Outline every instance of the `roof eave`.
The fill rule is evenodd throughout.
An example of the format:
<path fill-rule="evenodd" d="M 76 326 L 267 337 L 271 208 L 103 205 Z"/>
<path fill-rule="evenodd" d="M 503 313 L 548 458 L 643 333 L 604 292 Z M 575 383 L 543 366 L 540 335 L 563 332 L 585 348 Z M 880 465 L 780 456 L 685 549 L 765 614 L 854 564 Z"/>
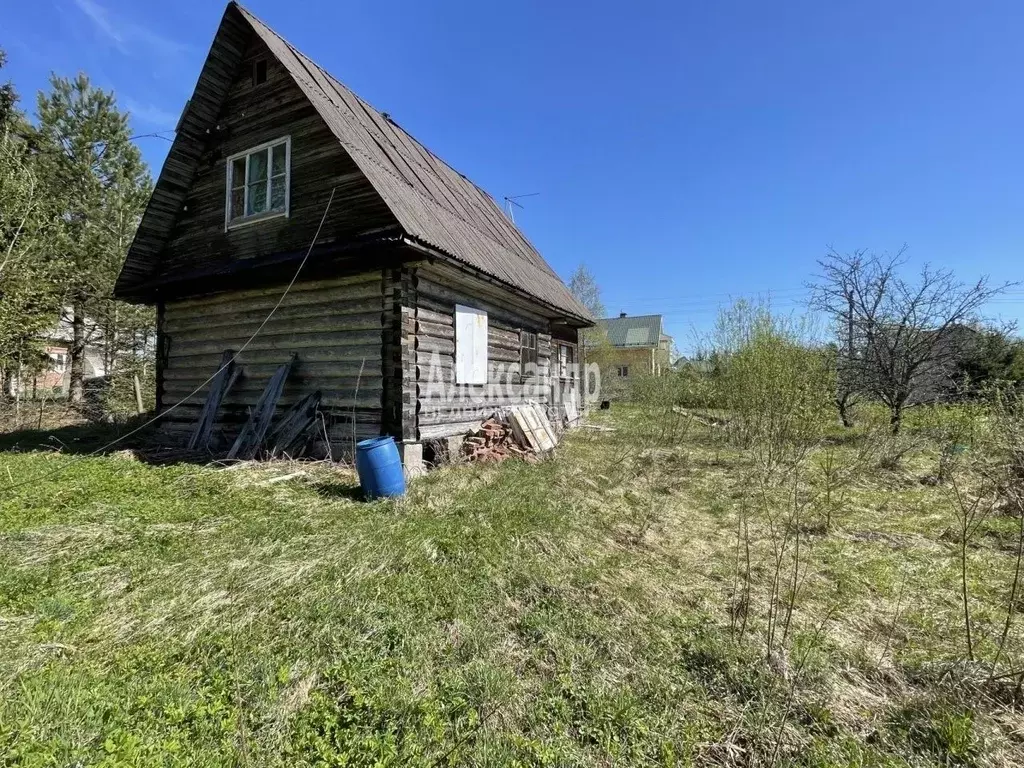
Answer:
<path fill-rule="evenodd" d="M 568 324 L 578 328 L 586 328 L 595 326 L 595 321 L 587 318 L 543 300 L 536 296 L 472 266 L 457 257 L 431 245 L 409 234 L 405 234 L 403 240 L 408 246 L 435 258 L 443 260 L 454 265 L 478 278 L 494 284 L 532 302 L 536 302 L 550 311 L 557 317 L 563 318 Z"/>

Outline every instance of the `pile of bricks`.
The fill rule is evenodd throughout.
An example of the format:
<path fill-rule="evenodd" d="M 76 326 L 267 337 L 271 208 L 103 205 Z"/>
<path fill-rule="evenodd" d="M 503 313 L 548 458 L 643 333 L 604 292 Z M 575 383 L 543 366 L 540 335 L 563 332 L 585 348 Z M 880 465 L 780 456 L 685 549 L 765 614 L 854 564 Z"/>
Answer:
<path fill-rule="evenodd" d="M 536 461 L 537 457 L 533 452 L 520 446 L 516 441 L 509 426 L 497 418 L 493 417 L 483 422 L 480 427 L 465 438 L 463 445 L 463 453 L 470 461 L 493 462 L 500 462 L 513 457 L 520 458 L 530 461 Z"/>

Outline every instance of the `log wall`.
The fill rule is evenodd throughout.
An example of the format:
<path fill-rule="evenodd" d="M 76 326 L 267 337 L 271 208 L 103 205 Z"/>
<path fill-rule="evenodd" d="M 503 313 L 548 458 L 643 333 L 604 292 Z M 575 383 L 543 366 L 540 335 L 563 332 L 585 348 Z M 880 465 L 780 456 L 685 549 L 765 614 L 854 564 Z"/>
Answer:
<path fill-rule="evenodd" d="M 549 321 L 537 311 L 507 292 L 442 265 L 415 268 L 412 277 L 415 292 L 405 314 L 416 331 L 412 336 L 413 349 L 408 357 L 414 365 L 403 370 L 406 398 L 416 404 L 416 439 L 425 440 L 463 433 L 499 408 L 529 399 L 545 404 L 550 400 L 550 369 L 551 339 Z M 455 304 L 472 306 L 488 313 L 488 383 L 483 385 L 454 384 L 455 338 Z M 536 376 L 526 377 L 520 369 L 520 334 L 522 330 L 538 333 L 538 370 Z"/>
<path fill-rule="evenodd" d="M 158 393 L 162 410 L 181 402 L 165 419 L 165 431 L 180 438 L 192 429 L 224 350 L 234 350 L 243 375 L 224 400 L 219 419 L 221 440 L 229 441 L 277 368 L 295 354 L 296 360 L 279 404 L 284 408 L 312 391 L 320 391 L 334 457 L 351 453 L 355 440 L 387 433 L 410 443 L 463 433 L 497 409 L 531 400 L 547 406 L 553 419 L 560 415 L 560 404 L 552 402 L 554 351 L 550 323 L 535 307 L 504 290 L 441 264 L 394 267 L 347 277 L 298 282 L 248 346 L 243 348 L 280 298 L 282 287 L 237 290 L 163 303 L 159 316 Z M 455 305 L 462 304 L 488 312 L 488 384 L 455 384 Z M 537 333 L 537 371 L 529 376 L 520 366 L 521 331 Z M 557 333 L 565 341 L 566 330 Z"/>
<path fill-rule="evenodd" d="M 157 384 L 163 410 L 184 399 L 184 403 L 164 418 L 166 432 L 188 433 L 205 399 L 210 384 L 203 384 L 217 369 L 224 349 L 241 350 L 235 362 L 242 368 L 242 377 L 225 398 L 219 421 L 225 425 L 225 436 L 246 417 L 246 409 L 253 406 L 274 371 L 294 353 L 297 358 L 280 401 L 282 408 L 319 389 L 333 440 L 348 452 L 352 439 L 380 435 L 382 424 L 382 398 L 386 368 L 382 354 L 382 338 L 388 315 L 385 311 L 384 280 L 379 270 L 349 277 L 296 283 L 275 313 L 244 351 L 242 347 L 259 327 L 281 296 L 283 287 L 226 292 L 166 303 L 160 316 L 161 360 Z"/>

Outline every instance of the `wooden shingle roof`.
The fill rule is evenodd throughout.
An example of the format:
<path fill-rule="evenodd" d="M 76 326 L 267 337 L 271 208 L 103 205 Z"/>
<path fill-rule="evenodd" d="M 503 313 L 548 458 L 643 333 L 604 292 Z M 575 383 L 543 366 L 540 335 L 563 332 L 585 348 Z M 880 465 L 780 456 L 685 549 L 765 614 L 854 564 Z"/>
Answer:
<path fill-rule="evenodd" d="M 224 31 L 238 28 L 240 19 L 269 47 L 397 219 L 407 237 L 530 296 L 573 319 L 589 324 L 593 319 L 538 252 L 485 191 L 445 163 L 383 113 L 377 111 L 243 7 L 231 1 L 228 6 L 210 54 L 212 59 Z M 147 230 L 145 217 L 140 228 L 140 243 L 152 249 L 153 234 Z M 124 269 L 129 269 L 137 250 L 134 242 Z M 199 97 L 203 79 L 202 75 L 195 94 Z M 160 192 L 163 173 L 156 189 Z"/>

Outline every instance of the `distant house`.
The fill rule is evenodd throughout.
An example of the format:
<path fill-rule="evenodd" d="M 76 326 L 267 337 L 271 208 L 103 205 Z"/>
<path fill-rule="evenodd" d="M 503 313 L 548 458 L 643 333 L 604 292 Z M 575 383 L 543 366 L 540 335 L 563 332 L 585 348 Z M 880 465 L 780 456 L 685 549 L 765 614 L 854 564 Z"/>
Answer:
<path fill-rule="evenodd" d="M 68 393 L 70 381 L 72 331 L 70 319 L 62 317 L 55 328 L 48 334 L 44 351 L 50 362 L 50 369 L 43 373 L 36 383 L 36 388 L 47 387 L 64 395 Z M 86 345 L 83 363 L 85 380 L 106 375 L 106 365 L 103 348 L 97 341 L 90 341 Z M 93 323 L 87 321 L 87 327 L 93 327 Z"/>
<path fill-rule="evenodd" d="M 671 362 L 672 338 L 664 332 L 663 315 L 646 315 L 630 316 L 623 312 L 617 317 L 600 319 L 594 332 L 586 335 L 585 345 L 592 357 L 600 349 L 600 362 L 605 374 L 622 380 L 645 374 L 658 375 L 669 370 Z"/>
<path fill-rule="evenodd" d="M 65 314 L 42 338 L 42 357 L 33 364 L 25 364 L 21 378 L 14 376 L 8 386 L 10 396 L 17 392 L 23 397 L 62 397 L 67 395 L 70 387 L 70 365 L 72 338 L 72 328 L 70 318 Z M 85 379 L 101 377 L 107 373 L 101 339 L 90 339 L 87 343 L 83 362 Z M 95 324 L 87 320 L 87 327 L 95 328 Z"/>
<path fill-rule="evenodd" d="M 318 396 L 330 444 L 343 453 L 354 439 L 389 434 L 398 440 L 407 464 L 416 465 L 425 442 L 464 434 L 496 409 L 529 399 L 544 405 L 554 417 L 580 396 L 576 373 L 578 330 L 593 325 L 591 316 L 488 193 L 436 156 L 385 112 L 378 111 L 234 1 L 226 9 L 115 288 L 117 298 L 158 308 L 156 399 L 158 412 L 170 411 L 162 423 L 166 434 L 188 435 L 206 399 L 210 380 L 227 350 L 241 370 L 241 378 L 223 399 L 218 418 L 226 438 L 244 420 L 279 367 L 290 362 L 280 402 L 283 407 Z"/>
<path fill-rule="evenodd" d="M 700 357 L 690 358 L 683 356 L 677 357 L 672 366 L 672 370 L 678 372 L 689 371 L 704 375 L 709 374 L 713 371 L 714 367 L 712 360 Z"/>

